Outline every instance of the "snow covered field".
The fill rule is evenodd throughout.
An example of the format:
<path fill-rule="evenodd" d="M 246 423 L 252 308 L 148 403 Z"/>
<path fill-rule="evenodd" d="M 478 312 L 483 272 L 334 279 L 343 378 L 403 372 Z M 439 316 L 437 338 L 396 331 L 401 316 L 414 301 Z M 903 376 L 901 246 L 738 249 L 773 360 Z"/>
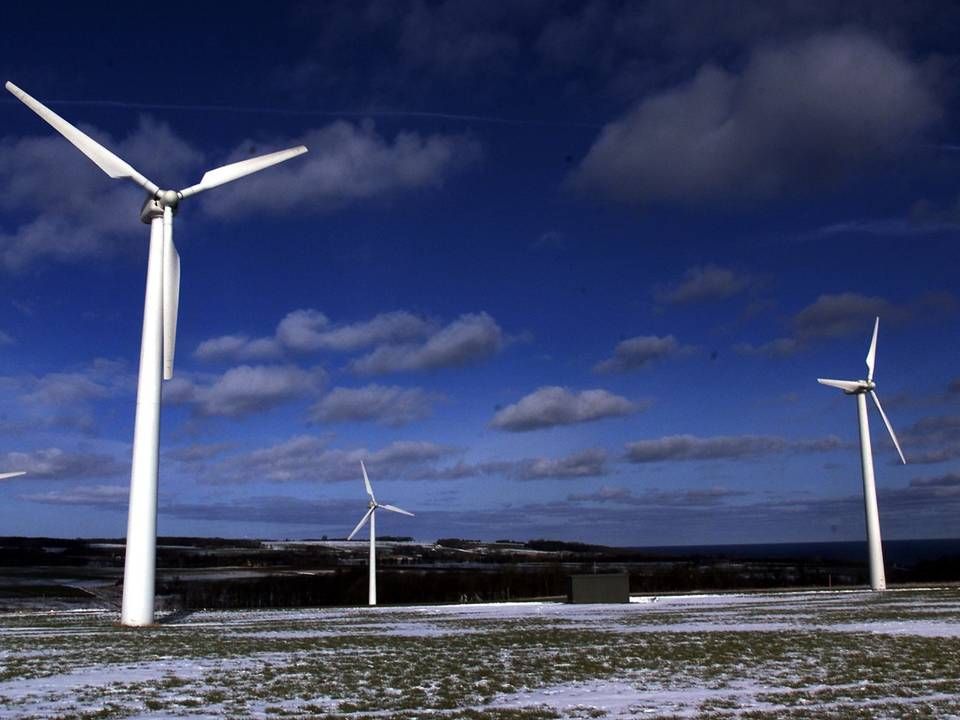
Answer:
<path fill-rule="evenodd" d="M 155 629 L 131 630 L 115 627 L 116 614 L 102 611 L 0 614 L 0 718 L 330 717 L 423 718 L 665 718 L 680 717 L 813 718 L 960 717 L 960 588 L 897 590 L 878 596 L 865 592 L 778 593 L 637 598 L 629 605 L 513 604 L 247 612 L 203 612 L 171 617 Z"/>

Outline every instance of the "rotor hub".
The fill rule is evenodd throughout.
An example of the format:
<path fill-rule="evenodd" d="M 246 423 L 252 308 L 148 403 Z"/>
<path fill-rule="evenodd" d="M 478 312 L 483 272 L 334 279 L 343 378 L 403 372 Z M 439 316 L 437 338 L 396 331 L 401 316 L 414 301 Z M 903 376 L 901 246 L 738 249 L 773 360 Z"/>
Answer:
<path fill-rule="evenodd" d="M 152 196 L 148 196 L 145 201 L 141 209 L 140 217 L 142 222 L 146 224 L 150 224 L 152 219 L 163 216 L 165 208 L 169 207 L 175 215 L 181 197 L 179 192 L 172 190 L 159 190 Z"/>
<path fill-rule="evenodd" d="M 157 200 L 163 205 L 175 209 L 180 199 L 180 194 L 173 190 L 160 190 L 156 196 Z"/>

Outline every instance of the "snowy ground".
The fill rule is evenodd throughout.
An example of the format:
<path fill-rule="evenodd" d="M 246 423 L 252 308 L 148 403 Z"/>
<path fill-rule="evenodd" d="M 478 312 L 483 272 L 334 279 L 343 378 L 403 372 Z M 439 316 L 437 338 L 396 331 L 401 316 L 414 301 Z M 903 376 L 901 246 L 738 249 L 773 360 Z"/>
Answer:
<path fill-rule="evenodd" d="M 0 718 L 339 717 L 533 720 L 537 718 L 795 718 L 960 717 L 960 588 L 892 591 L 879 596 L 862 591 L 636 598 L 630 605 L 511 604 L 260 612 L 208 612 L 172 617 L 156 628 L 133 630 L 116 627 L 114 614 L 102 611 L 0 614 Z"/>

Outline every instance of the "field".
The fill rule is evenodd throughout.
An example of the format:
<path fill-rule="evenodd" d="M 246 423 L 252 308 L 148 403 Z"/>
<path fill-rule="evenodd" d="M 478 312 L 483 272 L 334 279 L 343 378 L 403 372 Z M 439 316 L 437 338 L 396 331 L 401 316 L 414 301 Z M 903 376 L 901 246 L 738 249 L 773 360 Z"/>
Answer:
<path fill-rule="evenodd" d="M 114 613 L 91 611 L 0 614 L 0 718 L 326 717 L 526 719 L 543 718 L 701 717 L 790 718 L 960 717 L 960 588 L 898 590 L 879 595 L 858 591 L 645 597 L 626 605 L 572 605 L 541 603 L 248 612 L 204 612 L 167 616 L 156 628 L 133 630 L 116 627 Z"/>

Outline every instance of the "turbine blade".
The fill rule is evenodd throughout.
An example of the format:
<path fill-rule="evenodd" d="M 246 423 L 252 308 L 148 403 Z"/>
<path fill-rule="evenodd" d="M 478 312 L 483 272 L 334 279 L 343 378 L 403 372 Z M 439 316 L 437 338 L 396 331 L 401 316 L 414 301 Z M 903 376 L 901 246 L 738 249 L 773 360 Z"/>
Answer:
<path fill-rule="evenodd" d="M 374 507 L 371 507 L 363 517 L 347 538 L 347 540 L 351 540 L 356 533 L 365 525 L 373 513 L 375 509 Z"/>
<path fill-rule="evenodd" d="M 872 381 L 874 376 L 875 362 L 879 317 L 876 317 L 875 324 L 871 344 L 866 359 L 866 365 L 868 369 L 868 375 L 867 380 Z"/>
<path fill-rule="evenodd" d="M 27 471 L 16 471 L 14 472 L 0 473 L 0 480 L 2 480 L 20 476 L 25 475 Z"/>
<path fill-rule="evenodd" d="M 184 198 L 259 171 L 307 152 L 307 148 L 303 145 L 271 153 L 226 165 L 206 172 L 199 183 L 179 191 L 180 196 Z"/>
<path fill-rule="evenodd" d="M 838 388 L 847 392 L 852 393 L 863 387 L 862 383 L 859 381 L 852 381 L 818 378 L 817 382 L 823 385 Z"/>
<path fill-rule="evenodd" d="M 113 178 L 129 178 L 142 187 L 152 196 L 158 191 L 159 187 L 137 171 L 132 166 L 98 143 L 12 83 L 7 81 L 4 87 L 55 129 L 108 175 Z"/>
<path fill-rule="evenodd" d="M 907 464 L 892 426 L 881 405 L 878 397 L 874 391 L 869 392 L 883 420 L 903 464 Z"/>
<path fill-rule="evenodd" d="M 366 490 L 369 496 L 372 501 L 376 502 L 375 499 L 371 484 L 368 478 L 367 472 L 364 464 L 361 459 L 361 466 Z"/>
<path fill-rule="evenodd" d="M 412 513 L 395 506 L 387 504 L 381 504 L 377 506 L 386 510 L 402 514 L 413 517 L 416 516 Z"/>
<path fill-rule="evenodd" d="M 173 240 L 173 217 L 172 210 L 165 206 L 163 222 L 164 239 L 163 254 L 163 374 L 164 380 L 170 380 L 173 376 L 173 371 L 178 315 L 180 280 L 180 258 Z"/>

